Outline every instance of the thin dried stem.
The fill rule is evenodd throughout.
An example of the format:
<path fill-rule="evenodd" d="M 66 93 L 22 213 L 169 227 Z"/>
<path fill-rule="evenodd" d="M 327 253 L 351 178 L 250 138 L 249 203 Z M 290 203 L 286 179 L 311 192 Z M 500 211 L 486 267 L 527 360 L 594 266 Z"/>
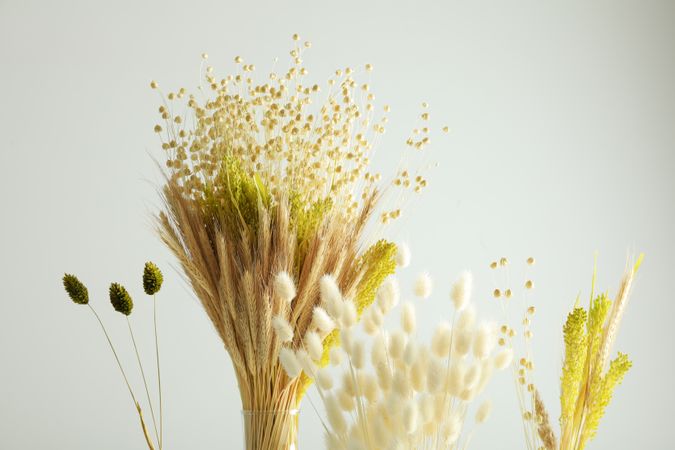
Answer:
<path fill-rule="evenodd" d="M 149 405 L 155 433 L 158 443 L 160 440 L 155 418 L 155 416 L 153 408 L 150 394 L 140 355 L 136 342 L 129 318 L 126 316 L 127 323 L 131 338 L 135 352 L 137 360 L 144 384 L 146 395 Z"/>

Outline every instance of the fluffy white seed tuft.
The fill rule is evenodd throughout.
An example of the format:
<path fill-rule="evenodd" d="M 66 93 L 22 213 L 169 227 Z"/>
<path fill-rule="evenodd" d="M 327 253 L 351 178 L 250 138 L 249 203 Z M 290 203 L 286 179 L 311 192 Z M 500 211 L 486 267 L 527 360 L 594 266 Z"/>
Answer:
<path fill-rule="evenodd" d="M 513 359 L 513 349 L 507 348 L 501 351 L 495 356 L 494 365 L 498 370 L 502 370 L 508 367 L 511 363 Z"/>
<path fill-rule="evenodd" d="M 448 372 L 447 379 L 447 388 L 449 393 L 454 396 L 458 396 L 464 388 L 463 384 L 465 379 L 466 369 L 465 365 L 460 361 L 456 361 L 458 362 L 453 363 Z"/>
<path fill-rule="evenodd" d="M 419 406 L 419 411 L 422 419 L 425 423 L 433 421 L 435 419 L 434 414 L 434 399 L 432 395 L 428 394 L 424 394 L 420 399 Z"/>
<path fill-rule="evenodd" d="M 407 434 L 411 434 L 415 432 L 417 428 L 418 416 L 418 410 L 417 405 L 415 401 L 411 399 L 406 404 L 403 410 L 402 415 L 402 420 L 404 428 Z"/>
<path fill-rule="evenodd" d="M 487 324 L 482 324 L 476 332 L 473 344 L 473 352 L 475 357 L 482 360 L 488 357 L 492 350 L 495 344 L 495 335 L 493 327 Z"/>
<path fill-rule="evenodd" d="M 413 304 L 408 302 L 403 305 L 401 316 L 401 326 L 404 331 L 409 335 L 415 332 L 416 328 L 416 313 L 415 308 Z"/>
<path fill-rule="evenodd" d="M 356 396 L 357 389 L 356 388 L 356 381 L 351 371 L 345 371 L 342 375 L 342 390 L 349 394 L 351 396 Z"/>
<path fill-rule="evenodd" d="M 321 301 L 332 317 L 339 318 L 341 312 L 340 308 L 342 301 L 342 295 L 335 279 L 332 275 L 327 274 L 322 276 L 319 283 Z"/>
<path fill-rule="evenodd" d="M 477 394 L 481 393 L 485 388 L 489 382 L 492 376 L 494 369 L 494 365 L 492 359 L 486 359 L 482 361 L 481 368 L 481 377 L 479 382 L 475 389 Z"/>
<path fill-rule="evenodd" d="M 403 361 L 408 367 L 412 366 L 416 359 L 418 354 L 418 345 L 414 340 L 410 339 L 407 343 L 403 356 Z"/>
<path fill-rule="evenodd" d="M 473 334 L 471 330 L 465 329 L 461 329 L 456 331 L 453 338 L 453 351 L 456 356 L 462 357 L 468 354 L 471 348 L 473 338 Z"/>
<path fill-rule="evenodd" d="M 417 278 L 414 283 L 414 294 L 418 297 L 424 299 L 428 298 L 431 294 L 433 285 L 432 280 L 428 273 L 421 273 Z"/>
<path fill-rule="evenodd" d="M 416 391 L 420 392 L 426 389 L 426 365 L 421 363 L 420 361 L 416 361 L 410 368 L 410 379 L 412 388 Z"/>
<path fill-rule="evenodd" d="M 464 378 L 464 389 L 471 389 L 475 387 L 480 380 L 481 372 L 481 365 L 478 363 L 473 363 L 466 372 Z"/>
<path fill-rule="evenodd" d="M 372 345 L 371 352 L 371 362 L 374 367 L 377 367 L 379 364 L 387 362 L 387 349 L 389 340 L 388 335 L 384 332 L 380 332 L 375 338 Z"/>
<path fill-rule="evenodd" d="M 338 401 L 335 395 L 329 395 L 325 397 L 326 414 L 327 412 L 328 421 L 333 431 L 337 434 L 344 434 L 347 430 L 347 423 L 343 415 Z"/>
<path fill-rule="evenodd" d="M 322 390 L 327 391 L 331 390 L 333 386 L 333 379 L 330 373 L 326 370 L 320 370 L 317 375 L 317 384 Z"/>
<path fill-rule="evenodd" d="M 402 242 L 397 245 L 396 261 L 397 267 L 403 268 L 407 267 L 410 263 L 411 257 L 409 246 L 404 242 Z"/>
<path fill-rule="evenodd" d="M 350 354 L 352 350 L 354 341 L 354 337 L 353 333 L 351 329 L 340 329 L 341 348 L 348 354 Z"/>
<path fill-rule="evenodd" d="M 427 371 L 427 391 L 431 393 L 435 393 L 442 387 L 444 374 L 444 367 L 440 360 L 436 358 L 432 358 L 429 363 Z"/>
<path fill-rule="evenodd" d="M 353 346 L 351 354 L 351 362 L 355 369 L 359 370 L 364 368 L 366 361 L 366 352 L 364 343 L 361 341 L 356 341 Z"/>
<path fill-rule="evenodd" d="M 370 316 L 371 315 L 368 315 L 361 320 L 362 326 L 364 331 L 367 335 L 372 336 L 376 334 L 379 330 L 379 328 L 374 322 Z"/>
<path fill-rule="evenodd" d="M 387 313 L 398 304 L 400 297 L 400 288 L 397 279 L 390 276 L 385 279 L 378 289 L 376 295 L 377 302 L 383 314 Z"/>
<path fill-rule="evenodd" d="M 337 392 L 337 397 L 339 404 L 343 411 L 348 412 L 353 410 L 355 406 L 355 400 L 351 393 L 345 390 L 346 389 L 342 389 Z"/>
<path fill-rule="evenodd" d="M 293 338 L 294 333 L 292 328 L 286 319 L 281 316 L 274 316 L 272 320 L 272 326 L 278 339 L 283 343 L 290 342 Z"/>
<path fill-rule="evenodd" d="M 295 378 L 299 376 L 302 370 L 302 368 L 293 350 L 287 347 L 283 347 L 279 353 L 279 360 L 283 368 L 287 374 L 291 378 Z"/>
<path fill-rule="evenodd" d="M 321 360 L 323 353 L 323 344 L 321 338 L 316 332 L 310 331 L 305 334 L 304 342 L 306 349 L 309 354 L 314 361 L 318 361 Z"/>
<path fill-rule="evenodd" d="M 475 324 L 476 318 L 476 312 L 475 307 L 471 304 L 467 304 L 461 312 L 457 321 L 457 329 L 468 329 L 472 328 Z"/>
<path fill-rule="evenodd" d="M 403 398 L 407 398 L 410 394 L 411 390 L 411 386 L 410 381 L 404 371 L 398 370 L 393 375 L 393 391 L 399 396 Z"/>
<path fill-rule="evenodd" d="M 471 296 L 472 284 L 472 276 L 470 272 L 466 271 L 461 273 L 457 281 L 453 284 L 451 292 L 451 298 L 455 308 L 458 311 L 462 309 L 468 302 Z"/>
<path fill-rule="evenodd" d="M 381 310 L 378 305 L 374 305 L 369 308 L 369 312 L 371 319 L 376 326 L 381 327 L 383 323 L 384 319 L 384 316 Z"/>
<path fill-rule="evenodd" d="M 296 288 L 293 280 L 289 274 L 285 270 L 277 274 L 274 280 L 273 286 L 275 294 L 281 299 L 289 303 L 296 297 Z"/>
<path fill-rule="evenodd" d="M 350 299 L 346 299 L 343 303 L 343 307 L 342 314 L 339 321 L 342 328 L 346 328 L 348 329 L 356 325 L 358 318 L 356 306 L 354 302 Z"/>
<path fill-rule="evenodd" d="M 458 417 L 456 413 L 452 413 L 448 419 L 445 423 L 442 430 L 442 435 L 446 446 L 450 446 L 456 442 L 461 432 L 462 426 L 462 420 Z"/>
<path fill-rule="evenodd" d="M 486 400 L 481 404 L 476 413 L 475 418 L 475 422 L 480 424 L 486 422 L 489 417 L 492 410 L 492 404 L 490 400 Z"/>
<path fill-rule="evenodd" d="M 330 351 L 329 356 L 331 365 L 334 366 L 338 366 L 342 363 L 343 359 L 343 352 L 341 348 L 339 347 L 334 347 L 330 349 Z"/>
<path fill-rule="evenodd" d="M 313 311 L 312 321 L 313 327 L 317 328 L 322 335 L 327 335 L 335 329 L 335 322 L 326 311 L 323 307 L 316 306 Z"/>
<path fill-rule="evenodd" d="M 304 349 L 299 349 L 296 353 L 296 357 L 299 364 L 305 374 L 310 378 L 314 378 L 316 371 L 316 366 L 312 358 L 308 352 Z"/>
<path fill-rule="evenodd" d="M 387 448 L 387 443 L 390 439 L 390 433 L 387 428 L 381 415 L 378 414 L 373 417 L 372 435 L 378 448 Z"/>
<path fill-rule="evenodd" d="M 386 392 L 390 390 L 392 386 L 393 382 L 392 374 L 390 369 L 388 365 L 384 363 L 377 364 L 375 367 L 379 387 L 382 391 Z"/>
<path fill-rule="evenodd" d="M 437 327 L 432 338 L 431 349 L 436 356 L 440 358 L 447 358 L 449 354 L 452 340 L 452 332 L 451 325 L 446 321 L 442 321 Z"/>
<path fill-rule="evenodd" d="M 402 357 L 405 349 L 407 338 L 405 334 L 401 331 L 395 331 L 391 336 L 389 344 L 389 355 L 394 359 L 398 359 Z"/>
<path fill-rule="evenodd" d="M 369 402 L 374 403 L 376 402 L 378 398 L 379 390 L 376 378 L 372 374 L 368 374 L 368 375 L 364 377 L 362 384 L 362 390 L 363 395 Z"/>

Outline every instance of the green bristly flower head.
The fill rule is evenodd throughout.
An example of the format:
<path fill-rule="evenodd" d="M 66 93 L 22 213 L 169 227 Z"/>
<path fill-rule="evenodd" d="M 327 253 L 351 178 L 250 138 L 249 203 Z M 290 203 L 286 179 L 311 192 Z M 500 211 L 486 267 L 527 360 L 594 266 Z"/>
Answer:
<path fill-rule="evenodd" d="M 63 285 L 68 295 L 74 303 L 83 305 L 88 304 L 89 300 L 88 294 L 88 290 L 84 284 L 75 276 L 71 274 L 64 274 L 63 279 Z"/>
<path fill-rule="evenodd" d="M 113 306 L 115 310 L 127 316 L 131 314 L 133 307 L 133 302 L 129 294 L 125 288 L 121 285 L 117 283 L 111 283 L 109 290 L 110 301 Z"/>
<path fill-rule="evenodd" d="M 147 295 L 153 295 L 160 291 L 163 281 L 163 277 L 162 273 L 158 267 L 154 263 L 146 261 L 143 274 L 143 286 L 144 290 Z"/>

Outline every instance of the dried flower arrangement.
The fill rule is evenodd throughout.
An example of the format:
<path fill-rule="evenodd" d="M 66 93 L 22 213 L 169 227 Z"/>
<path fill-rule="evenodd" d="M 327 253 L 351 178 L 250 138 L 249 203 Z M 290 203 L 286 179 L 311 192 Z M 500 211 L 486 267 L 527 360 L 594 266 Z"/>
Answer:
<path fill-rule="evenodd" d="M 535 311 L 534 306 L 527 306 L 523 321 L 524 352 L 513 372 L 524 430 L 527 450 L 582 450 L 596 434 L 601 419 L 616 387 L 623 379 L 632 364 L 626 354 L 620 353 L 610 362 L 609 357 L 630 293 L 633 282 L 644 256 L 640 255 L 635 263 L 627 266 L 614 300 L 611 300 L 608 293 L 595 294 L 596 269 L 594 269 L 589 306 L 588 310 L 580 306 L 578 298 L 563 327 L 565 349 L 560 382 L 560 439 L 556 436 L 543 400 L 533 381 L 533 364 L 530 342 L 533 335 L 531 329 L 531 318 Z M 500 328 L 503 335 L 499 339 L 499 344 L 513 351 L 517 332 L 506 323 Z M 501 289 L 496 287 L 493 293 L 506 312 L 506 301 L 514 295 L 508 287 L 503 296 Z M 506 257 L 492 263 L 490 268 L 507 270 L 509 263 Z M 523 285 L 528 292 L 535 286 L 529 278 Z M 534 257 L 527 260 L 528 265 L 534 265 Z M 506 283 L 509 278 L 507 274 L 504 279 Z"/>
<path fill-rule="evenodd" d="M 415 306 L 409 302 L 402 306 L 401 329 L 390 334 L 382 329 L 383 319 L 399 302 L 399 287 L 392 274 L 411 260 L 408 247 L 381 239 L 381 227 L 401 216 L 401 203 L 427 186 L 425 177 L 401 167 L 388 185 L 370 166 L 378 138 L 384 132 L 389 106 L 378 116 L 369 84 L 360 82 L 351 68 L 336 70 L 325 95 L 317 84 L 306 83 L 302 55 L 311 45 L 293 35 L 292 65 L 284 74 L 270 73 L 268 82 L 254 82 L 255 67 L 236 56 L 237 72 L 218 79 L 209 65 L 198 94 L 190 94 L 183 88 L 162 96 L 159 113 L 164 123 L 155 125 L 165 151 L 166 172 L 161 191 L 163 207 L 156 217 L 157 233 L 178 260 L 184 276 L 206 312 L 230 356 L 239 385 L 247 450 L 295 450 L 298 430 L 297 410 L 309 386 L 315 382 L 326 411 L 326 441 L 328 449 L 467 449 L 474 431 L 462 434 L 471 403 L 482 393 L 496 369 L 512 368 L 528 450 L 580 450 L 593 438 L 614 390 L 632 365 L 625 354 L 607 362 L 642 257 L 625 273 L 614 303 L 606 294 L 594 295 L 595 273 L 589 310 L 575 305 L 563 328 L 565 347 L 561 385 L 560 439 L 556 436 L 542 398 L 533 381 L 530 326 L 535 306 L 526 307 L 523 322 L 524 352 L 514 366 L 517 332 L 507 323 L 499 327 L 477 323 L 470 301 L 472 278 L 464 272 L 452 287 L 453 321 L 439 324 L 429 345 L 418 341 Z M 129 317 L 134 303 L 125 287 L 113 282 L 108 290 L 113 308 L 125 316 L 146 392 L 154 434 L 147 427 L 141 408 L 101 318 L 89 303 L 88 289 L 73 275 L 65 274 L 63 284 L 72 302 L 89 306 L 104 332 L 135 406 L 146 443 L 151 450 L 163 448 L 163 415 L 156 305 L 153 301 L 159 408 L 157 419 Z M 421 124 L 405 143 L 416 151 L 430 144 L 429 106 L 422 103 Z M 493 293 L 503 307 L 515 295 L 509 284 L 508 259 L 502 258 L 489 267 L 505 270 L 504 286 L 495 286 Z M 156 265 L 147 262 L 143 275 L 143 290 L 154 297 L 164 278 Z M 428 274 L 419 275 L 412 286 L 416 297 L 429 298 L 433 283 Z M 486 421 L 492 409 L 487 400 L 475 409 L 475 424 Z M 397 194 L 397 205 L 387 210 L 382 204 L 385 191 Z M 369 346 L 354 334 L 358 323 L 372 340 Z M 343 368 L 340 387 L 329 371 Z M 534 288 L 532 279 L 523 283 L 527 292 Z"/>
<path fill-rule="evenodd" d="M 141 428 L 147 445 L 150 450 L 161 449 L 163 444 L 163 409 L 158 335 L 157 330 L 157 309 L 156 294 L 161 288 L 163 281 L 163 275 L 159 268 L 152 262 L 147 262 L 144 267 L 142 278 L 143 289 L 146 294 L 153 297 L 153 322 L 155 341 L 155 356 L 156 360 L 159 408 L 158 421 L 155 413 L 145 372 L 131 322 L 129 318 L 133 310 L 133 300 L 125 287 L 118 283 L 111 283 L 109 287 L 109 299 L 114 309 L 125 316 L 126 321 L 141 375 L 143 380 L 146 397 L 150 410 L 157 448 L 143 416 L 141 405 L 130 383 L 111 338 L 101 318 L 89 301 L 89 293 L 87 288 L 75 275 L 65 274 L 62 280 L 65 291 L 74 303 L 87 306 L 97 320 L 109 345 L 133 402 L 140 421 Z"/>
<path fill-rule="evenodd" d="M 438 324 L 429 346 L 418 341 L 415 305 L 409 301 L 402 306 L 400 329 L 390 334 L 381 328 L 384 317 L 399 303 L 400 291 L 396 278 L 388 277 L 377 291 L 376 300 L 365 311 L 361 322 L 365 334 L 372 337 L 370 345 L 356 337 L 355 309 L 352 300 L 343 297 L 333 279 L 326 277 L 321 280 L 321 304 L 315 322 L 319 331 L 338 330 L 343 346 L 330 350 L 331 367 L 321 368 L 317 365 L 322 355 L 321 342 L 314 331 L 307 332 L 302 339 L 294 339 L 291 327 L 281 318 L 276 329 L 281 340 L 289 344 L 280 352 L 280 360 L 289 377 L 296 379 L 304 375 L 317 381 L 316 387 L 326 410 L 325 430 L 327 448 L 331 450 L 361 449 L 368 450 L 397 448 L 404 449 L 450 449 L 467 448 L 473 434 L 473 430 L 460 440 L 470 404 L 486 387 L 495 369 L 502 370 L 511 365 L 513 350 L 506 348 L 493 355 L 497 330 L 487 322 L 476 326 L 476 312 L 470 304 L 472 276 L 465 271 L 452 286 L 451 297 L 454 307 L 452 322 L 445 321 Z M 429 298 L 432 290 L 432 280 L 424 272 L 415 279 L 413 291 L 418 298 Z M 486 421 L 491 411 L 491 401 L 484 401 L 475 412 L 476 425 Z M 400 245 L 396 261 L 402 266 L 407 265 L 410 257 L 406 246 Z M 342 369 L 340 387 L 330 373 Z"/>
<path fill-rule="evenodd" d="M 380 117 L 375 113 L 374 96 L 367 83 L 358 83 L 353 69 L 337 70 L 329 80 L 327 94 L 316 84 L 304 84 L 307 73 L 301 56 L 311 43 L 300 44 L 298 35 L 293 36 L 295 47 L 291 50 L 292 66 L 283 74 L 271 73 L 268 81 L 257 85 L 253 78 L 254 67 L 236 56 L 237 72 L 217 80 L 211 67 L 207 67 L 205 78 L 209 88 L 201 89 L 199 99 L 182 88 L 165 96 L 159 110 L 164 123 L 155 126 L 166 152 L 167 175 L 163 189 L 164 209 L 157 218 L 159 235 L 178 260 L 186 278 L 212 322 L 233 362 L 245 415 L 247 448 L 264 449 L 289 448 L 293 443 L 293 414 L 311 380 L 308 376 L 288 377 L 277 359 L 283 343 L 273 331 L 276 317 L 283 317 L 294 332 L 296 345 L 312 326 L 320 300 L 320 280 L 329 273 L 342 294 L 353 299 L 356 317 L 373 301 L 377 288 L 395 269 L 396 245 L 383 239 L 365 239 L 366 228 L 382 201 L 381 177 L 370 168 L 370 161 L 378 136 L 385 132 L 387 106 Z M 424 177 L 401 168 L 388 187 L 406 198 L 408 192 L 419 192 L 428 184 Z M 420 151 L 430 143 L 429 114 L 425 109 L 420 116 L 423 124 L 406 143 L 412 148 Z M 339 342 L 337 332 L 321 336 L 322 364 L 327 363 L 329 350 Z M 378 213 L 380 225 L 400 216 L 400 207 Z M 371 64 L 365 66 L 366 74 L 372 70 Z"/>

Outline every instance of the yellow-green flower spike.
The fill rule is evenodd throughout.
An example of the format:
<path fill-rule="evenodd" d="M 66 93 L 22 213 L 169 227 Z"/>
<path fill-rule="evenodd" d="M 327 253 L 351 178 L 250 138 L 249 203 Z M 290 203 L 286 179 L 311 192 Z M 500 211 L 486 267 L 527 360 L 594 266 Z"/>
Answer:
<path fill-rule="evenodd" d="M 63 285 L 67 293 L 70 298 L 74 303 L 83 305 L 88 304 L 89 300 L 88 294 L 88 290 L 84 284 L 75 276 L 71 274 L 64 274 L 63 279 Z"/>
<path fill-rule="evenodd" d="M 144 267 L 143 278 L 143 286 L 144 290 L 147 295 L 153 295 L 159 291 L 162 285 L 163 281 L 163 275 L 159 268 L 155 264 L 151 262 L 146 262 Z"/>
<path fill-rule="evenodd" d="M 611 400 L 615 387 L 621 383 L 625 375 L 632 366 L 632 362 L 629 360 L 627 355 L 619 352 L 617 357 L 611 361 L 607 372 L 599 381 L 596 385 L 592 386 L 593 396 L 593 401 L 590 406 L 582 437 L 582 443 L 587 439 L 591 439 L 595 437 L 600 420 L 604 414 L 606 408 Z"/>
<path fill-rule="evenodd" d="M 117 283 L 111 283 L 109 290 L 110 301 L 113 306 L 115 310 L 127 316 L 131 314 L 133 307 L 133 302 L 129 294 L 125 288 L 121 285 Z"/>
<path fill-rule="evenodd" d="M 568 315 L 567 320 L 563 328 L 565 351 L 561 380 L 561 392 L 560 396 L 561 406 L 561 414 L 560 419 L 561 423 L 572 419 L 576 408 L 576 403 L 584 377 L 583 371 L 587 355 L 587 335 L 585 326 L 587 321 L 587 311 L 583 308 L 577 307 Z"/>

